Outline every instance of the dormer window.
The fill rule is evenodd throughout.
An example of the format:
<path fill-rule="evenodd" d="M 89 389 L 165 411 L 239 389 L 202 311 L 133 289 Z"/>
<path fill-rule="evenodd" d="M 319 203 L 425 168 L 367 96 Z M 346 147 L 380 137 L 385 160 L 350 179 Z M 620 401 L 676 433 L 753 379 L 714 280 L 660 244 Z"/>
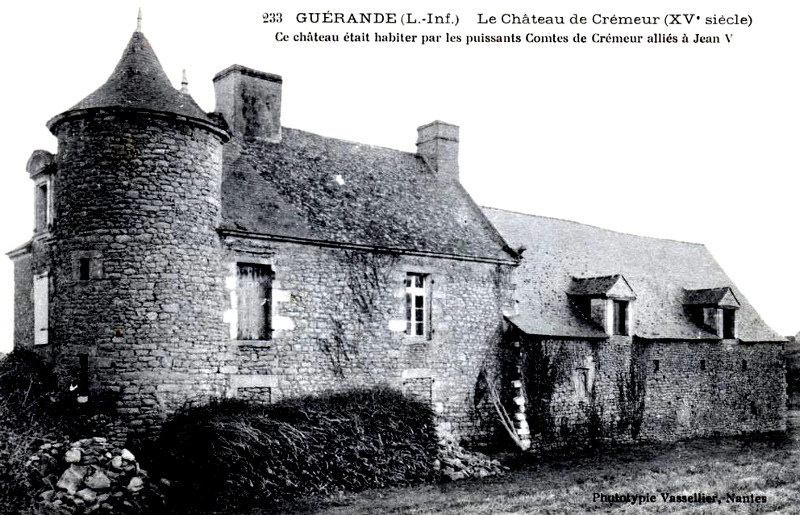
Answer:
<path fill-rule="evenodd" d="M 41 150 L 35 150 L 30 157 L 26 166 L 27 171 L 34 184 L 34 232 L 40 234 L 45 233 L 50 230 L 53 220 L 53 174 L 55 170 L 55 156 L 47 151 Z"/>
<path fill-rule="evenodd" d="M 44 232 L 49 230 L 52 220 L 52 214 L 51 207 L 52 203 L 51 198 L 52 194 L 48 178 L 46 178 L 36 183 L 35 192 L 35 232 Z"/>
<path fill-rule="evenodd" d="M 699 326 L 709 332 L 723 339 L 733 339 L 737 338 L 736 323 L 736 311 L 740 308 L 740 304 L 730 287 L 685 290 L 684 305 L 690 318 Z"/>
<path fill-rule="evenodd" d="M 631 311 L 631 302 L 637 297 L 625 278 L 621 275 L 608 276 L 581 278 L 573 278 L 568 294 L 573 304 L 584 320 L 599 326 L 606 334 L 627 336 L 631 334 L 632 322 Z"/>
<path fill-rule="evenodd" d="M 735 324 L 736 316 L 736 310 L 731 308 L 723 308 L 722 311 L 722 337 L 726 339 L 731 339 L 736 338 Z"/>
<path fill-rule="evenodd" d="M 613 334 L 622 335 L 628 335 L 629 333 L 628 325 L 629 301 L 625 300 L 617 300 L 613 300 L 614 330 Z"/>

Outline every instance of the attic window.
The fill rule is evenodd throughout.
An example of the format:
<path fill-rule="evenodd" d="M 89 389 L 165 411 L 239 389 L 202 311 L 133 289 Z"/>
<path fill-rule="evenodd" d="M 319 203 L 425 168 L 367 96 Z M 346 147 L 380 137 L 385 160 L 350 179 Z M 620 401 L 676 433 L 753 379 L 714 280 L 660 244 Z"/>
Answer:
<path fill-rule="evenodd" d="M 614 334 L 621 335 L 629 335 L 628 328 L 629 302 L 622 300 L 613 300 Z"/>
<path fill-rule="evenodd" d="M 731 339 L 736 338 L 735 323 L 736 313 L 735 309 L 726 308 L 722 310 L 722 337 L 725 339 Z"/>
<path fill-rule="evenodd" d="M 724 339 L 736 339 L 736 312 L 741 306 L 730 286 L 715 288 L 691 290 L 685 290 L 684 306 L 690 319 L 707 331 Z"/>
<path fill-rule="evenodd" d="M 630 303 L 636 299 L 636 295 L 625 278 L 619 275 L 582 278 L 573 278 L 568 293 L 573 304 L 583 319 L 600 327 L 605 334 L 630 336 L 632 327 Z"/>

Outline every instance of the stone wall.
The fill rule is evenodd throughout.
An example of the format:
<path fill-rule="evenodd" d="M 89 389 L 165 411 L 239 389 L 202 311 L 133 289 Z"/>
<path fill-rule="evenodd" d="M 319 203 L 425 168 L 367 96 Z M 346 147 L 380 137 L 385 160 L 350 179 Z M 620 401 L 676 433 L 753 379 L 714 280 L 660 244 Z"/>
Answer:
<path fill-rule="evenodd" d="M 741 434 L 785 430 L 785 382 L 780 343 L 744 344 L 733 340 L 692 342 L 678 341 L 663 342 L 643 341 L 629 337 L 615 336 L 605 340 L 528 339 L 521 347 L 519 356 L 528 405 L 528 421 L 532 434 L 533 448 L 543 450 L 596 441 L 669 441 L 700 436 Z"/>
<path fill-rule="evenodd" d="M 724 434 L 728 435 L 785 430 L 786 418 L 786 385 L 781 343 L 744 344 L 729 340 L 718 342 L 655 342 L 644 345 L 641 359 L 646 378 L 646 406 L 642 429 L 642 438 L 656 440 L 672 440 L 689 437 Z"/>
<path fill-rule="evenodd" d="M 610 431 L 619 432 L 620 422 L 625 418 L 620 397 L 630 366 L 631 337 L 613 336 L 606 340 L 528 339 L 520 348 L 520 357 L 522 380 L 527 399 L 527 412 L 533 449 L 543 450 L 575 444 L 585 444 L 611 437 Z"/>
<path fill-rule="evenodd" d="M 132 429 L 144 431 L 159 424 L 167 414 L 189 399 L 222 394 L 225 379 L 218 369 L 225 349 L 221 343 L 226 333 L 222 318 L 224 293 L 219 240 L 216 230 L 220 214 L 221 140 L 209 131 L 186 123 L 153 118 L 110 115 L 68 120 L 57 127 L 59 148 L 54 186 L 54 252 L 51 271 L 51 338 L 58 363 L 66 377 L 78 382 L 81 355 L 87 355 L 92 394 L 103 392 L 114 397 L 121 413 L 130 416 Z M 81 260 L 88 260 L 87 270 L 81 271 Z"/>
<path fill-rule="evenodd" d="M 267 264 L 273 268 L 272 313 L 274 331 L 271 340 L 254 342 L 230 340 L 229 364 L 226 370 L 230 375 L 229 396 L 241 395 L 242 388 L 269 387 L 272 399 L 356 386 L 387 383 L 416 396 L 428 396 L 461 439 L 474 440 L 493 432 L 492 414 L 484 407 L 475 408 L 475 390 L 482 367 L 495 367 L 495 354 L 503 322 L 501 314 L 510 297 L 509 267 L 490 264 L 366 252 L 288 243 L 228 238 L 229 296 L 233 291 L 236 262 Z M 406 335 L 405 279 L 408 272 L 424 274 L 430 285 L 430 337 Z M 230 302 L 226 319 L 230 324 L 236 318 L 235 304 Z"/>

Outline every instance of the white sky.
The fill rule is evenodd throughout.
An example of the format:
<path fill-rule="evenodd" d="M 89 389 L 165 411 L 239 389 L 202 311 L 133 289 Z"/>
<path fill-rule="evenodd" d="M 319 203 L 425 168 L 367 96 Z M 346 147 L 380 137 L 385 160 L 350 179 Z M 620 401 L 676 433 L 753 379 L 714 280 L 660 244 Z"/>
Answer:
<path fill-rule="evenodd" d="M 32 232 L 32 186 L 24 167 L 33 149 L 56 150 L 56 140 L 44 127 L 47 120 L 78 102 L 107 80 L 134 29 L 139 5 L 143 10 L 143 30 L 176 87 L 184 67 L 188 70 L 191 94 L 206 111 L 214 110 L 212 75 L 234 63 L 284 76 L 282 124 L 342 139 L 413 151 L 418 126 L 438 118 L 461 126 L 461 181 L 479 204 L 572 220 L 630 233 L 704 243 L 768 323 L 784 335 L 800 331 L 800 284 L 797 221 L 799 115 L 796 24 L 800 13 L 800 2 L 721 2 L 672 2 L 665 8 L 632 1 L 580 2 L 422 2 L 418 1 L 360 2 L 238 2 L 222 9 L 219 2 L 98 1 L 94 2 L 0 2 L 0 99 L 0 160 L 4 175 L 0 192 L 0 249 L 8 251 L 27 240 Z M 596 44 L 359 44 L 277 43 L 275 31 L 341 34 L 347 32 L 441 34 L 561 34 L 565 35 L 678 33 L 720 35 L 723 44 L 652 45 Z M 752 15 L 752 27 L 691 25 L 626 27 L 605 25 L 562 26 L 476 25 L 477 14 L 500 14 L 662 16 L 671 13 Z M 459 26 L 298 25 L 296 12 L 374 12 L 380 4 L 380 12 L 451 13 L 460 17 Z M 13 274 L 10 259 L 0 258 L 0 352 L 12 348 Z M 261 23 L 263 9 L 284 14 L 282 25 Z M 725 33 L 734 34 L 732 44 L 723 43 Z"/>

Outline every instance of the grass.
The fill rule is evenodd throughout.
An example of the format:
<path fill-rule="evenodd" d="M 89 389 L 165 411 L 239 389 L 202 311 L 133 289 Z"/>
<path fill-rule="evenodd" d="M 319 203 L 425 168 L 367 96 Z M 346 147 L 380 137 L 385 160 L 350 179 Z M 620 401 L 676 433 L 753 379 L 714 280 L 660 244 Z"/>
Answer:
<path fill-rule="evenodd" d="M 800 433 L 785 436 L 765 436 L 752 439 L 705 439 L 666 445 L 655 445 L 606 449 L 589 456 L 552 458 L 543 461 L 517 464 L 516 470 L 502 478 L 386 490 L 375 490 L 341 497 L 315 509 L 298 508 L 315 515 L 420 514 L 553 514 L 576 513 L 665 513 L 698 514 L 800 513 Z M 594 493 L 648 494 L 656 496 L 656 502 L 637 505 L 593 501 Z M 663 502 L 661 492 L 689 496 L 695 493 L 721 496 L 721 503 L 706 504 Z M 728 503 L 726 499 L 728 493 L 741 496 L 753 494 L 766 496 L 767 504 Z"/>

